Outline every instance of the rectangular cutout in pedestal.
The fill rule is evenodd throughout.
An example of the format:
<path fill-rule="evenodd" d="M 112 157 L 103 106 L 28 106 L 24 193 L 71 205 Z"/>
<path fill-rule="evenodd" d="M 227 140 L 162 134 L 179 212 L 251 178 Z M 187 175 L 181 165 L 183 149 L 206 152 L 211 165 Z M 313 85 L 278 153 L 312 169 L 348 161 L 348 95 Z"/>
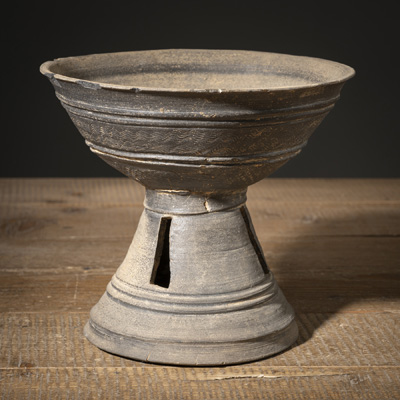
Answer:
<path fill-rule="evenodd" d="M 159 230 L 157 246 L 155 256 L 153 269 L 151 278 L 150 283 L 161 287 L 168 288 L 170 283 L 170 235 L 171 217 L 163 217 L 160 222 L 160 226 Z"/>
<path fill-rule="evenodd" d="M 249 238 L 252 245 L 258 258 L 260 264 L 265 274 L 269 274 L 269 270 L 266 262 L 264 256 L 263 252 L 256 235 L 251 220 L 249 213 L 246 207 L 244 206 L 240 208 L 241 213 L 246 226 Z"/>

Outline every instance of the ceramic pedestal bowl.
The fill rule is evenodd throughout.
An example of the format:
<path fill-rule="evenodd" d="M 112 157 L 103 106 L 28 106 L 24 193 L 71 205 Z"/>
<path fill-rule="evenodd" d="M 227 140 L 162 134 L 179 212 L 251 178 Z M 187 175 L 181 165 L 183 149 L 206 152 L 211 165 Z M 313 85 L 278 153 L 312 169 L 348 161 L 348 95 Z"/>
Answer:
<path fill-rule="evenodd" d="M 259 52 L 214 50 L 159 50 L 93 55 L 58 59 L 44 63 L 40 71 L 49 78 L 59 99 L 92 151 L 115 168 L 146 187 L 144 210 L 127 256 L 112 278 L 104 295 L 91 311 L 84 333 L 93 344 L 111 353 L 149 362 L 188 365 L 216 365 L 238 363 L 262 358 L 285 349 L 295 341 L 298 333 L 293 311 L 281 292 L 265 260 L 246 206 L 246 188 L 266 177 L 301 151 L 310 136 L 337 101 L 344 82 L 354 75 L 353 69 L 345 65 L 320 59 Z"/>

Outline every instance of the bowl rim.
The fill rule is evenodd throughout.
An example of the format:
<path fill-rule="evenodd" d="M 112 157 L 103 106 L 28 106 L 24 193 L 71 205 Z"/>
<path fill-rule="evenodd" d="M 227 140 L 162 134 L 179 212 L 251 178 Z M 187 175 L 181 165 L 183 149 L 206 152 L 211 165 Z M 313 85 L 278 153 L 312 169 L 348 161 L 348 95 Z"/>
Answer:
<path fill-rule="evenodd" d="M 133 92 L 180 93 L 256 93 L 284 91 L 300 89 L 306 89 L 344 83 L 355 75 L 355 70 L 351 67 L 345 64 L 322 58 L 306 56 L 292 55 L 283 53 L 260 51 L 247 50 L 215 49 L 157 49 L 153 50 L 127 51 L 116 52 L 96 53 L 84 55 L 58 58 L 44 62 L 40 66 L 40 72 L 51 80 L 61 81 L 76 84 L 89 89 L 104 89 Z M 61 74 L 51 71 L 52 67 L 61 63 L 98 56 L 105 57 L 109 55 L 116 56 L 122 56 L 130 53 L 183 52 L 192 52 L 190 51 L 214 52 L 251 53 L 278 56 L 300 60 L 305 60 L 336 67 L 344 72 L 341 77 L 336 79 L 327 80 L 322 82 L 312 82 L 305 84 L 279 86 L 268 88 L 231 88 L 227 89 L 221 88 L 185 88 L 140 86 L 116 84 L 84 79 Z"/>

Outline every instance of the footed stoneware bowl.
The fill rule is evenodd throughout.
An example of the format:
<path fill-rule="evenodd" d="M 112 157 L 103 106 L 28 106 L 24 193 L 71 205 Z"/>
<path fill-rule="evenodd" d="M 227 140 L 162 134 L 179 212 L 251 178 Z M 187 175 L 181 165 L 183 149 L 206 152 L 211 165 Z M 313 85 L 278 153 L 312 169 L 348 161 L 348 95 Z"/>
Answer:
<path fill-rule="evenodd" d="M 114 354 L 150 362 L 187 365 L 217 365 L 239 363 L 262 358 L 281 351 L 295 342 L 298 333 L 293 311 L 280 290 L 265 260 L 246 206 L 246 191 L 248 186 L 266 177 L 301 151 L 310 136 L 333 107 L 346 80 L 353 76 L 355 70 L 345 65 L 321 59 L 260 52 L 213 50 L 159 50 L 91 55 L 58 59 L 41 64 L 41 72 L 49 78 L 59 99 L 92 151 L 113 167 L 147 187 L 144 209 L 131 246 L 125 259 L 112 278 L 103 296 L 93 308 L 84 332 L 87 338 L 98 347 Z"/>

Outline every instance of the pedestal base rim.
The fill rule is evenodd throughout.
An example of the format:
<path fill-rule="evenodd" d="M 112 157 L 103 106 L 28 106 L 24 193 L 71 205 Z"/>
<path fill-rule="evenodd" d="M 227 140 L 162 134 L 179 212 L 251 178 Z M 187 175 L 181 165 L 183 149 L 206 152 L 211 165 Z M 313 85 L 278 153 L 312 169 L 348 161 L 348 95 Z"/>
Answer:
<path fill-rule="evenodd" d="M 278 353 L 288 348 L 298 339 L 298 326 L 293 318 L 286 327 L 280 330 L 261 337 L 238 341 L 226 342 L 180 342 L 144 340 L 133 337 L 129 337 L 99 328 L 89 319 L 84 328 L 84 335 L 93 344 L 106 352 L 139 361 L 167 365 L 196 366 L 211 366 L 239 364 L 263 359 Z"/>

